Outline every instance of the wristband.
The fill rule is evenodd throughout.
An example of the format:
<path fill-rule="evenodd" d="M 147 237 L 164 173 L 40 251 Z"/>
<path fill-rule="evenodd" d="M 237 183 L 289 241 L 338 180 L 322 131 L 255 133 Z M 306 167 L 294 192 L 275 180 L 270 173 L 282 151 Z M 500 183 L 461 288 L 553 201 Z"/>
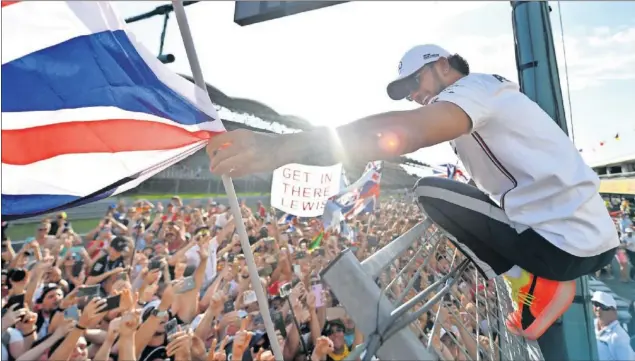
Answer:
<path fill-rule="evenodd" d="M 27 333 L 22 335 L 24 337 L 28 337 L 34 334 L 36 330 L 37 329 L 33 329 L 33 330 Z"/>
<path fill-rule="evenodd" d="M 86 329 L 85 327 L 81 326 L 78 324 L 76 324 L 75 327 L 80 330 L 85 331 Z"/>

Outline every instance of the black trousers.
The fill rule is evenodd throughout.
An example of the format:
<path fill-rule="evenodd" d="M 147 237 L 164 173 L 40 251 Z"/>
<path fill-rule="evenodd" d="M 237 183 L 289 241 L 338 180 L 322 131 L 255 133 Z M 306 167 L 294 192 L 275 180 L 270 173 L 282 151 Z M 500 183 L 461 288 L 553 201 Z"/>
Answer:
<path fill-rule="evenodd" d="M 419 180 L 414 190 L 419 206 L 429 219 L 455 238 L 451 240 L 475 265 L 483 276 L 490 279 L 502 274 L 509 270 L 515 265 L 539 277 L 559 281 L 568 281 L 595 272 L 610 263 L 615 255 L 616 248 L 593 257 L 577 257 L 566 252 L 555 246 L 529 227 L 514 225 L 500 208 L 484 193 L 474 186 L 438 177 L 427 177 Z"/>

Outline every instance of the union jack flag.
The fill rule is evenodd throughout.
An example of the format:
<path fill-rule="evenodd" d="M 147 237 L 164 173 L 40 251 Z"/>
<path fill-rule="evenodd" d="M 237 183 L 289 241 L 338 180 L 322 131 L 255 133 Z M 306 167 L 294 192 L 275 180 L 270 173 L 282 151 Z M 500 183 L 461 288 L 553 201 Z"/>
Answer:
<path fill-rule="evenodd" d="M 348 220 L 363 212 L 372 212 L 379 199 L 382 164 L 381 162 L 371 162 L 366 166 L 366 170 L 358 180 L 327 201 L 323 218 L 324 228 L 334 225 L 335 221 L 341 219 Z"/>
<path fill-rule="evenodd" d="M 433 176 L 466 182 L 469 180 L 465 173 L 455 164 L 451 164 L 442 164 L 435 168 L 432 168 Z"/>
<path fill-rule="evenodd" d="M 2 1 L 3 42 L 2 47 L 2 211 L 3 221 L 41 214 L 91 202 L 131 189 L 155 174 L 204 147 L 211 136 L 225 130 L 211 101 L 204 91 L 171 71 L 137 41 L 113 10 L 109 2 L 79 1 Z"/>

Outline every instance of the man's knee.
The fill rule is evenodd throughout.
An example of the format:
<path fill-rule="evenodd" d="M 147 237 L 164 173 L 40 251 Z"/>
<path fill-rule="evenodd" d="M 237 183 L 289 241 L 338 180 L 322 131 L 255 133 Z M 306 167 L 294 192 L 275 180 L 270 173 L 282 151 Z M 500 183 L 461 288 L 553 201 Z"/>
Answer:
<path fill-rule="evenodd" d="M 443 184 L 449 180 L 437 177 L 423 177 L 418 180 L 415 186 L 414 192 L 417 198 L 417 203 L 422 212 L 428 217 L 434 219 L 438 212 L 437 209 L 441 207 L 442 199 L 439 194 L 441 189 L 447 189 L 447 185 Z"/>
<path fill-rule="evenodd" d="M 445 178 L 430 176 L 426 177 L 423 177 L 418 180 L 415 186 L 415 188 L 421 187 L 423 186 L 436 187 L 443 188 L 447 187 L 447 183 L 452 181 Z"/>
<path fill-rule="evenodd" d="M 434 198 L 441 198 L 452 203 L 456 203 L 447 198 L 448 192 L 465 196 L 483 201 L 490 204 L 494 204 L 488 196 L 477 188 L 475 187 L 461 182 L 439 177 L 430 176 L 419 179 L 415 186 L 414 191 L 417 197 Z"/>
<path fill-rule="evenodd" d="M 429 176 L 431 177 L 424 177 L 419 179 L 416 184 L 414 189 L 415 193 L 418 197 L 434 197 L 435 190 L 442 189 L 449 189 L 448 182 L 454 182 L 444 178 Z"/>

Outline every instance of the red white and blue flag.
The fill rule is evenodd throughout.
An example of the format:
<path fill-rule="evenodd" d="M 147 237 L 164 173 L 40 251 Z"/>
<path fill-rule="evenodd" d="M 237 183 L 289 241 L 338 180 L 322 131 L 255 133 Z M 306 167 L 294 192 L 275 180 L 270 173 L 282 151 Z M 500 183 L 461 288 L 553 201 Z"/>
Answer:
<path fill-rule="evenodd" d="M 349 220 L 363 212 L 372 212 L 378 203 L 380 192 L 380 185 L 383 163 L 379 161 L 377 162 L 369 162 L 366 167 L 364 172 L 360 178 L 336 195 L 330 198 L 326 203 L 323 218 L 323 222 L 325 229 L 331 227 L 336 227 L 340 221 Z"/>
<path fill-rule="evenodd" d="M 441 164 L 435 168 L 431 168 L 434 176 L 444 178 L 465 182 L 469 181 L 468 177 L 467 177 L 465 172 L 456 164 L 452 164 L 446 163 L 448 164 Z"/>
<path fill-rule="evenodd" d="M 2 1 L 2 91 L 1 95 L 2 123 L 2 215 L 4 220 L 33 216 L 98 200 L 133 188 L 153 175 L 204 147 L 211 136 L 225 130 L 210 99 L 204 91 L 171 71 L 137 41 L 113 10 L 109 2 L 77 1 Z"/>

